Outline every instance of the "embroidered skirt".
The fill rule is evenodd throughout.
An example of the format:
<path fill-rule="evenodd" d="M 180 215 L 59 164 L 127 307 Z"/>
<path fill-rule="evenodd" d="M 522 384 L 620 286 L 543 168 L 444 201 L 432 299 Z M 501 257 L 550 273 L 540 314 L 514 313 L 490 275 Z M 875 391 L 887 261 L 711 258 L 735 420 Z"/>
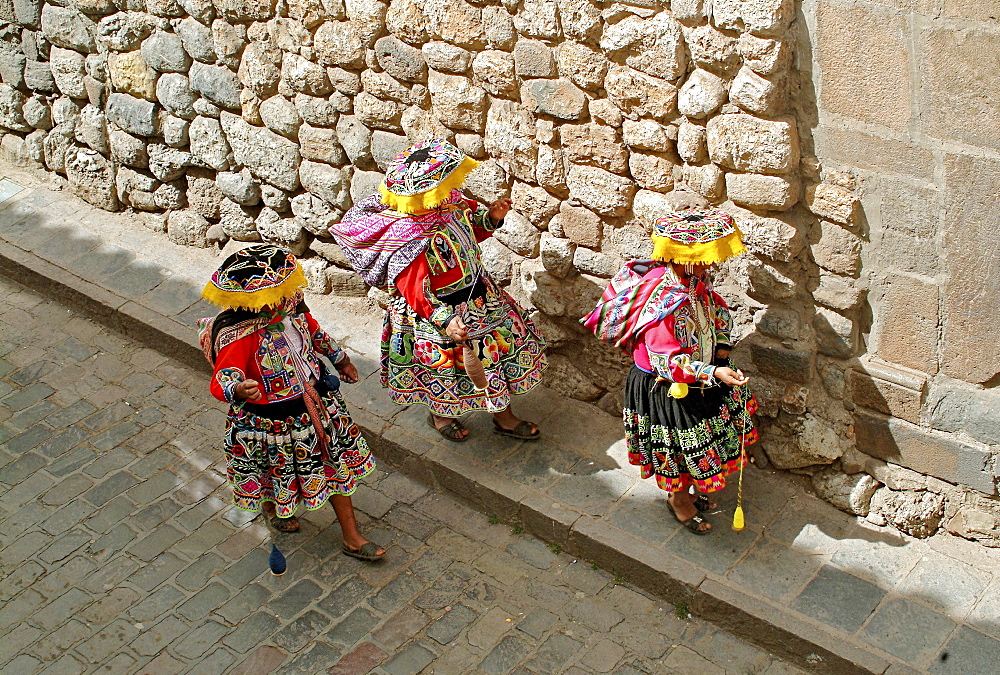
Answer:
<path fill-rule="evenodd" d="M 628 375 L 625 387 L 623 416 L 630 463 L 640 467 L 643 479 L 654 475 L 659 488 L 674 493 L 693 485 L 698 492 L 706 493 L 723 489 L 726 484 L 725 477 L 741 468 L 745 459 L 741 452 L 741 444 L 748 447 L 758 439 L 751 417 L 758 407 L 756 401 L 745 386 L 733 388 L 723 385 L 702 389 L 691 387 L 686 397 L 678 399 L 668 396 L 668 383 L 653 391 L 657 377 L 634 366 Z"/>
<path fill-rule="evenodd" d="M 278 517 L 293 516 L 301 503 L 308 510 L 319 509 L 333 495 L 351 495 L 357 487 L 357 480 L 374 470 L 375 462 L 363 437 L 353 421 L 339 391 L 322 394 L 322 400 L 331 418 L 327 431 L 330 441 L 326 454 L 322 451 L 309 415 L 305 412 L 282 419 L 269 419 L 235 406 L 230 407 L 225 438 L 228 478 L 234 492 L 234 505 L 240 509 L 255 512 L 260 510 L 262 502 L 274 502 Z"/>
<path fill-rule="evenodd" d="M 389 389 L 392 400 L 401 405 L 421 404 L 427 406 L 434 414 L 445 417 L 458 417 L 470 411 L 500 412 L 510 405 L 512 395 L 525 393 L 541 382 L 541 373 L 547 365 L 544 339 L 527 315 L 507 293 L 488 278 L 483 278 L 481 293 L 469 300 L 453 305 L 454 312 L 467 326 L 471 342 L 483 363 L 488 382 L 487 390 L 477 390 L 465 371 L 462 348 L 452 341 L 433 324 L 413 311 L 402 296 L 393 291 L 386 316 L 382 338 L 381 369 L 382 384 Z"/>

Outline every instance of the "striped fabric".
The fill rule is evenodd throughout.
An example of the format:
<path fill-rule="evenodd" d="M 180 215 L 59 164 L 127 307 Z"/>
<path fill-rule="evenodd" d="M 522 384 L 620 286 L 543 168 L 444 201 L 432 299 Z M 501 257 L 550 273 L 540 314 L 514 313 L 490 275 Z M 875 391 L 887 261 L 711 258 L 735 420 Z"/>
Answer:
<path fill-rule="evenodd" d="M 670 274 L 656 279 L 643 280 L 643 276 L 655 263 L 649 260 L 628 262 L 612 279 L 602 295 L 601 300 L 591 314 L 580 321 L 601 340 L 619 348 L 631 351 L 636 341 L 648 327 L 670 315 L 688 298 L 687 289 Z"/>

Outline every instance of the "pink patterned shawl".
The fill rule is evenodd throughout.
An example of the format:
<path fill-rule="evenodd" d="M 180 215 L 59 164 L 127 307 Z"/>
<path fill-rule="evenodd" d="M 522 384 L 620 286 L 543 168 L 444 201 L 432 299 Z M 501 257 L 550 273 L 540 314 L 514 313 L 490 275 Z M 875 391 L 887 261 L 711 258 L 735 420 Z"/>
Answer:
<path fill-rule="evenodd" d="M 601 301 L 589 315 L 581 319 L 582 323 L 600 339 L 614 346 L 630 351 L 646 329 L 670 315 L 688 298 L 688 289 L 671 274 L 645 280 L 644 276 L 655 263 L 649 260 L 629 262 L 614 276 L 602 295 Z"/>
<path fill-rule="evenodd" d="M 369 285 L 384 288 L 394 283 L 399 274 L 427 249 L 430 234 L 441 224 L 441 213 L 437 210 L 420 214 L 403 214 L 389 209 L 381 200 L 379 194 L 374 194 L 360 201 L 346 213 L 342 221 L 330 227 L 330 233 L 337 241 L 351 266 Z M 463 199 L 462 194 L 455 189 L 444 204 L 448 204 Z"/>

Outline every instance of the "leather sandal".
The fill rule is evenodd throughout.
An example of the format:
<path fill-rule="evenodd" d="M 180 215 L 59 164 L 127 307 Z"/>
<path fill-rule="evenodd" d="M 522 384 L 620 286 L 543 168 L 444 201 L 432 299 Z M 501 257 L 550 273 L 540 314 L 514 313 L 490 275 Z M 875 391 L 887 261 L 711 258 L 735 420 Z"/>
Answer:
<path fill-rule="evenodd" d="M 378 551 L 382 548 L 373 542 L 366 542 L 361 548 L 356 550 L 352 549 L 345 544 L 343 545 L 342 550 L 343 554 L 351 557 L 370 562 L 376 561 L 380 559 L 385 555 L 384 549 L 380 555 Z"/>
<path fill-rule="evenodd" d="M 448 424 L 443 427 L 439 428 L 435 426 L 433 416 L 429 414 L 427 420 L 429 425 L 446 439 L 455 442 L 465 442 L 468 438 L 468 434 L 463 436 L 462 433 L 467 428 L 457 419 Z"/>
<path fill-rule="evenodd" d="M 499 435 L 512 437 L 523 440 L 537 440 L 540 436 L 540 430 L 532 423 L 523 420 L 513 429 L 507 429 L 503 427 L 495 420 L 493 420 L 495 430 L 493 432 Z"/>
<path fill-rule="evenodd" d="M 295 516 L 287 518 L 281 518 L 277 516 L 274 516 L 270 518 L 269 522 L 272 528 L 281 533 L 291 533 L 298 532 L 300 528 L 299 522 Z"/>
<path fill-rule="evenodd" d="M 685 520 L 681 520 L 678 516 L 672 504 L 668 500 L 667 504 L 669 509 L 676 520 L 689 531 L 699 536 L 709 534 L 712 528 L 702 529 L 703 524 L 711 525 L 711 522 L 699 515 L 695 515 Z"/>
<path fill-rule="evenodd" d="M 698 495 L 693 503 L 698 512 L 704 512 L 713 511 L 719 509 L 718 504 L 714 503 L 710 498 L 705 495 Z"/>

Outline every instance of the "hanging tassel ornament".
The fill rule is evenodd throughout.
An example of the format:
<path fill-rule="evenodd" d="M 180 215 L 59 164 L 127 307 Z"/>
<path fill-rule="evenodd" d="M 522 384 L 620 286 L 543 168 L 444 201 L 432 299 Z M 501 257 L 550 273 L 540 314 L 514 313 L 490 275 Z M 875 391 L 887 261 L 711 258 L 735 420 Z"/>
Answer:
<path fill-rule="evenodd" d="M 742 433 L 740 436 L 741 442 L 740 458 L 741 464 L 738 481 L 737 504 L 734 514 L 732 528 L 735 532 L 740 533 L 745 529 L 745 525 L 744 512 L 742 507 L 743 497 L 742 489 L 743 469 L 745 462 L 745 448 L 744 441 L 745 437 Z"/>
<path fill-rule="evenodd" d="M 286 558 L 276 546 L 272 542 L 272 548 L 269 556 L 268 563 L 271 573 L 275 576 L 280 576 L 284 574 L 287 568 Z"/>

